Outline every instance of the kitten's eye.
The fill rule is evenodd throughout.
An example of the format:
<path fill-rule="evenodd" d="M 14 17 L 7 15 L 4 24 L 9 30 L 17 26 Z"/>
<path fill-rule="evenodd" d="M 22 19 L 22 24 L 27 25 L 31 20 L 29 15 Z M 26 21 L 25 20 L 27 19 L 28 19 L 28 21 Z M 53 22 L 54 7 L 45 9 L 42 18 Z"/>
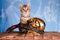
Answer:
<path fill-rule="evenodd" d="M 23 8 L 23 10 L 24 10 L 24 9 Z"/>
<path fill-rule="evenodd" d="M 23 8 L 23 10 L 24 10 L 24 9 Z"/>
<path fill-rule="evenodd" d="M 28 7 L 27 10 L 29 10 Z"/>
<path fill-rule="evenodd" d="M 28 7 L 27 10 L 30 10 Z"/>

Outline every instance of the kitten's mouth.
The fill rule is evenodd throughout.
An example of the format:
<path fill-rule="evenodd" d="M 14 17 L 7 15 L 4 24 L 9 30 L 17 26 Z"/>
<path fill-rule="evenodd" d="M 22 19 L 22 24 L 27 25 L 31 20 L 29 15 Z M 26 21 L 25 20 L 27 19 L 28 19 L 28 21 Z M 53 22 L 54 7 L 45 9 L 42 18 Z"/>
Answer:
<path fill-rule="evenodd" d="M 26 9 L 25 12 L 27 12 Z"/>

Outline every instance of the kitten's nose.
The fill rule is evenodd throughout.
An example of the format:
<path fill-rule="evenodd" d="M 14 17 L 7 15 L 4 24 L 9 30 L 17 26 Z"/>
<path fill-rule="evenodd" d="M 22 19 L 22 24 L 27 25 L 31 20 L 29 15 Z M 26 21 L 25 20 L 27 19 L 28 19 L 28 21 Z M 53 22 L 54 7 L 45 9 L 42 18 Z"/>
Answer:
<path fill-rule="evenodd" d="M 24 11 L 27 12 L 27 8 L 26 7 Z"/>
<path fill-rule="evenodd" d="M 27 12 L 27 10 L 24 11 Z"/>

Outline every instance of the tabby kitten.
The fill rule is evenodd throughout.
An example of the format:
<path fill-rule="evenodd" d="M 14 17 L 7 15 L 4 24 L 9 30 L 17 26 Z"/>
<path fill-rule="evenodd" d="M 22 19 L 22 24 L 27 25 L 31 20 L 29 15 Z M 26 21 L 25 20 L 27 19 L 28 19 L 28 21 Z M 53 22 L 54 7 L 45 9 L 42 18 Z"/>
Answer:
<path fill-rule="evenodd" d="M 20 21 L 21 23 L 26 24 L 28 19 L 30 19 L 31 18 L 30 13 L 30 4 L 26 4 L 28 5 L 20 5 L 21 16 Z"/>
<path fill-rule="evenodd" d="M 27 25 L 27 20 L 31 18 L 30 13 L 30 4 L 24 5 L 21 4 L 20 7 L 21 16 L 20 19 L 20 23 L 15 25 L 12 25 L 12 26 L 8 28 L 6 32 L 8 32 L 8 33 L 13 31 L 15 28 L 19 28 L 19 32 L 22 33 L 26 33 L 28 31 L 22 27 L 26 27 Z"/>

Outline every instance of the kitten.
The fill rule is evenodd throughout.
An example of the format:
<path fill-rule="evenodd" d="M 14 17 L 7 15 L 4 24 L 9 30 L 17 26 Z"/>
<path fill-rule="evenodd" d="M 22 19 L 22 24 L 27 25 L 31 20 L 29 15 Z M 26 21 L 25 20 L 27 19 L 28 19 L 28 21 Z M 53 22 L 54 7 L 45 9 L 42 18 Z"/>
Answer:
<path fill-rule="evenodd" d="M 8 28 L 6 32 L 8 32 L 8 33 L 13 31 L 13 29 L 18 28 L 19 28 L 19 32 L 22 33 L 27 33 L 27 29 L 24 29 L 22 28 L 27 26 L 27 20 L 31 18 L 30 13 L 30 4 L 24 5 L 21 4 L 20 7 L 21 16 L 20 19 L 20 23 L 15 25 L 12 25 L 12 26 Z"/>
<path fill-rule="evenodd" d="M 20 21 L 21 23 L 26 24 L 28 19 L 30 19 L 31 18 L 30 13 L 30 5 L 29 4 L 27 5 L 20 5 L 21 16 Z"/>

